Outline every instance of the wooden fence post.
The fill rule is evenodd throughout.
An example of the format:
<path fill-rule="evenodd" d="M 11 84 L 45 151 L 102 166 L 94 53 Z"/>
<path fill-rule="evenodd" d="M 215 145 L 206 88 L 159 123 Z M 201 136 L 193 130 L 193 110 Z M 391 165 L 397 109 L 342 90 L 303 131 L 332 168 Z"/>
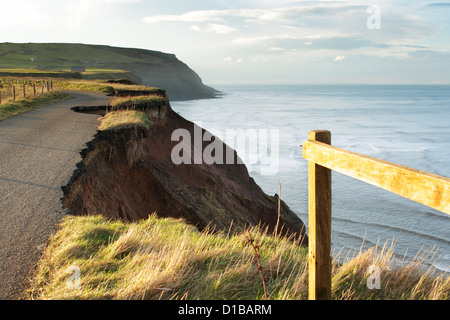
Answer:
<path fill-rule="evenodd" d="M 309 216 L 309 300 L 331 300 L 331 170 L 309 161 L 308 168 L 308 176 L 309 192 L 308 196 Z M 309 132 L 308 139 L 328 144 L 331 144 L 331 131 L 319 130 Z"/>
<path fill-rule="evenodd" d="M 23 92 L 23 96 L 25 99 L 26 95 L 26 86 L 24 82 L 22 86 Z"/>
<path fill-rule="evenodd" d="M 13 84 L 12 89 L 13 99 L 15 102 L 15 87 Z"/>

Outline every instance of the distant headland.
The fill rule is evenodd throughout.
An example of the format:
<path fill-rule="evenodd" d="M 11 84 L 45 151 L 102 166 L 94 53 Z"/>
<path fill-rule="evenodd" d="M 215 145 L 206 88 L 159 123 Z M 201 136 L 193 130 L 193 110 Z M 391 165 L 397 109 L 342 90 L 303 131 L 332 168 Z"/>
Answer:
<path fill-rule="evenodd" d="M 206 99 L 216 97 L 220 92 L 204 84 L 198 74 L 181 61 L 173 54 L 141 49 L 115 47 L 103 45 L 60 43 L 0 43 L 0 72 L 1 76 L 12 75 L 17 75 L 17 70 L 28 75 L 56 72 L 66 73 L 72 77 L 88 79 L 92 78 L 94 73 L 97 78 L 102 76 L 106 79 L 111 78 L 111 74 L 115 74 L 116 77 L 125 78 L 138 84 L 156 86 L 165 89 L 169 98 L 173 101 L 180 100 Z"/>

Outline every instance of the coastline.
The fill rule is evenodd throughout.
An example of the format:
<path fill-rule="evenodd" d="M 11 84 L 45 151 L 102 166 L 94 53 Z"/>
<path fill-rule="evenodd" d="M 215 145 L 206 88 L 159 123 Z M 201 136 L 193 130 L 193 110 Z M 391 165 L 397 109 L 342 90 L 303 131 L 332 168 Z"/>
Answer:
<path fill-rule="evenodd" d="M 258 165 L 249 166 L 250 174 L 268 194 L 278 193 L 278 182 L 282 184 L 282 197 L 299 217 L 308 225 L 307 208 L 306 163 L 301 157 L 301 150 L 298 146 L 306 137 L 308 130 L 320 128 L 332 129 L 334 145 L 367 155 L 445 176 L 450 176 L 442 151 L 449 150 L 448 142 L 442 139 L 447 131 L 441 122 L 448 117 L 444 102 L 450 101 L 448 85 L 359 85 L 355 86 L 347 85 L 247 85 L 225 86 L 215 85 L 218 89 L 228 93 L 219 101 L 176 102 L 172 104 L 174 109 L 185 117 L 198 120 L 205 128 L 225 132 L 226 128 L 253 129 L 278 129 L 280 133 L 280 172 L 274 176 L 260 176 Z M 435 246 L 439 249 L 434 257 L 440 257 L 445 265 L 445 256 L 450 250 L 450 237 L 440 225 L 450 226 L 449 219 L 445 214 L 376 189 L 348 178 L 337 175 L 333 178 L 336 185 L 334 194 L 333 235 L 333 250 L 337 253 L 341 250 L 357 253 L 363 244 L 365 248 L 396 240 L 396 254 L 400 257 L 406 256 L 411 260 L 421 250 L 432 250 Z M 221 114 L 220 120 L 215 118 L 213 114 Z M 436 112 L 430 113 L 431 107 Z M 264 114 L 272 115 L 266 118 Z M 427 132 L 425 137 L 422 132 Z"/>

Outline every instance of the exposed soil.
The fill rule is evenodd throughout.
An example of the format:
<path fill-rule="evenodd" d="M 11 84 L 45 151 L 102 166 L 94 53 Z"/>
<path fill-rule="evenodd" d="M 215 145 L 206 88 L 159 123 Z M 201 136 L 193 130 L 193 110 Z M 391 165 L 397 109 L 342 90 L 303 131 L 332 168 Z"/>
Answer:
<path fill-rule="evenodd" d="M 269 232 L 273 232 L 277 223 L 278 197 L 266 195 L 250 176 L 244 164 L 174 164 L 171 158 L 172 150 L 180 141 L 171 141 L 171 136 L 174 130 L 181 128 L 188 130 L 192 138 L 190 150 L 194 150 L 194 124 L 183 118 L 172 110 L 168 102 L 162 102 L 160 106 L 145 110 L 151 114 L 153 125 L 151 129 L 134 128 L 117 131 L 99 131 L 81 154 L 83 158 L 68 185 L 64 187 L 63 205 L 76 215 L 90 215 L 101 214 L 108 218 L 116 218 L 132 221 L 142 219 L 155 212 L 158 216 L 180 218 L 202 230 L 208 226 L 221 230 L 243 231 L 246 227 L 260 224 L 268 228 Z M 304 225 L 300 218 L 281 200 L 281 216 L 279 224 L 279 232 L 303 239 L 303 245 L 308 244 Z M 227 146 L 223 144 L 225 158 Z M 210 143 L 204 142 L 202 150 Z"/>
<path fill-rule="evenodd" d="M 73 111 L 82 113 L 91 114 L 96 114 L 104 116 L 106 113 L 106 109 L 107 107 L 103 105 L 104 106 L 76 106 L 71 108 Z"/>
<path fill-rule="evenodd" d="M 166 91 L 161 89 L 157 89 L 139 90 L 116 89 L 115 89 L 113 89 L 113 93 L 110 95 L 117 97 L 126 97 L 137 96 L 150 95 L 154 95 L 162 97 L 167 98 Z"/>

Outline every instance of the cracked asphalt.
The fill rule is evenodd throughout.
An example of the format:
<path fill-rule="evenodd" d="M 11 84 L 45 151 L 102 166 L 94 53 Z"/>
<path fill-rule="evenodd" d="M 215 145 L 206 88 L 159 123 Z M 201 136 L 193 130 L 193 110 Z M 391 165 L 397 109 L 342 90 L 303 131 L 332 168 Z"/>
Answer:
<path fill-rule="evenodd" d="M 96 106 L 106 104 L 106 97 L 103 93 L 70 92 L 75 98 L 48 106 L 0 121 L 0 299 L 20 299 L 28 283 L 27 279 L 36 264 L 49 237 L 57 230 L 57 226 L 64 213 L 61 203 L 62 192 L 60 187 L 67 183 L 81 158 L 79 153 L 95 133 L 99 115 L 75 113 L 70 108 L 76 106 Z"/>

